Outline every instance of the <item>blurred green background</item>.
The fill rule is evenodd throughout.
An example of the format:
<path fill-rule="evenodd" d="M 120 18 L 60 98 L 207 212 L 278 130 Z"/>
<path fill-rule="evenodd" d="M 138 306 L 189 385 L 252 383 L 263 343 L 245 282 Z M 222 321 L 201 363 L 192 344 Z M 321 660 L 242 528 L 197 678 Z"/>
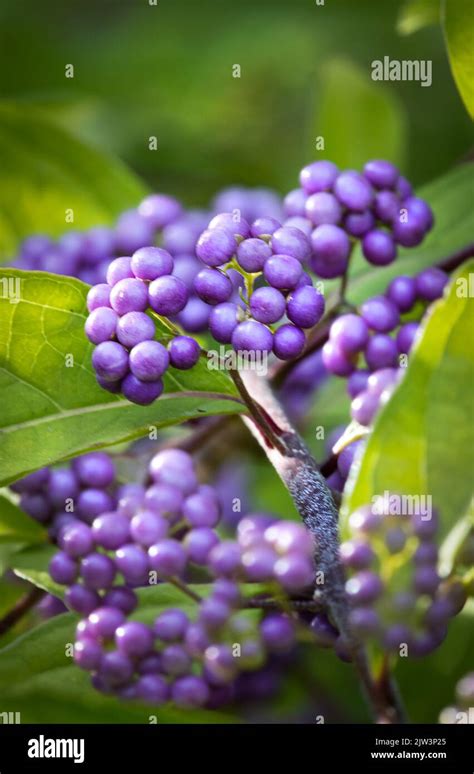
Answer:
<path fill-rule="evenodd" d="M 384 155 L 398 162 L 417 185 L 438 176 L 466 155 L 472 141 L 470 120 L 454 85 L 439 23 L 429 25 L 409 35 L 400 35 L 401 0 L 327 0 L 322 7 L 312 0 L 156 0 L 156 7 L 145 0 L 44 0 L 39 4 L 29 0 L 3 0 L 0 9 L 0 87 L 3 99 L 36 107 L 79 138 L 126 161 L 152 188 L 178 194 L 187 204 L 204 205 L 216 190 L 230 184 L 269 185 L 283 192 L 295 187 L 298 169 L 311 158 L 326 156 L 342 164 L 358 166 L 366 157 Z M 372 60 L 385 57 L 400 59 L 428 59 L 433 61 L 433 84 L 428 89 L 415 82 L 374 83 L 370 78 Z M 314 149 L 317 135 L 325 138 L 325 153 Z M 148 150 L 148 137 L 157 136 L 158 151 Z M 65 65 L 74 64 L 74 78 L 65 78 Z M 241 78 L 232 78 L 232 64 L 241 65 Z M 427 0 L 416 5 L 434 5 Z"/>

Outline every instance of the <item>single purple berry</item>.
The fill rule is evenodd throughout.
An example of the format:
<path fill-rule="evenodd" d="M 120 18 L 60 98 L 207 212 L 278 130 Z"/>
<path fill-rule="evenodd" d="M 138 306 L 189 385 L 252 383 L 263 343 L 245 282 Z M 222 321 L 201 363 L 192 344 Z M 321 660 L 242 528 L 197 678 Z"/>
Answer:
<path fill-rule="evenodd" d="M 397 251 L 393 237 L 387 232 L 380 229 L 373 229 L 366 233 L 362 240 L 362 250 L 365 257 L 370 263 L 376 266 L 384 266 L 392 263 L 396 256 Z"/>
<path fill-rule="evenodd" d="M 92 355 L 92 364 L 99 377 L 105 381 L 110 382 L 115 382 L 123 378 L 126 374 L 128 370 L 128 362 L 129 360 L 128 353 L 122 345 L 112 341 L 108 341 L 99 344 L 95 349 Z"/>
<path fill-rule="evenodd" d="M 314 288 L 306 285 L 297 288 L 288 295 L 286 309 L 287 315 L 290 321 L 301 328 L 308 328 L 312 327 L 320 320 L 324 313 L 325 305 L 324 296 Z"/>
<path fill-rule="evenodd" d="M 187 303 L 189 295 L 188 290 L 184 282 L 175 276 L 162 276 L 151 282 L 148 289 L 148 297 L 150 306 L 160 315 L 169 317 L 177 314 L 183 310 Z"/>
<path fill-rule="evenodd" d="M 163 384 L 161 380 L 150 382 L 145 382 L 139 379 L 132 374 L 128 374 L 123 381 L 121 387 L 124 396 L 130 401 L 139 405 L 149 405 L 161 396 L 163 390 Z"/>
<path fill-rule="evenodd" d="M 162 276 L 171 274 L 173 271 L 173 258 L 167 251 L 157 247 L 142 247 L 135 252 L 131 259 L 131 268 L 134 275 L 137 279 L 152 281 Z"/>

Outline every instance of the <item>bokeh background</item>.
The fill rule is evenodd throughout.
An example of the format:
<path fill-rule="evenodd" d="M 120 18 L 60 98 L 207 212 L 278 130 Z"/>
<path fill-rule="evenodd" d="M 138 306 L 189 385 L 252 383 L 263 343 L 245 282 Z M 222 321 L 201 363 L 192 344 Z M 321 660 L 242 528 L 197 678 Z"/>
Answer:
<path fill-rule="evenodd" d="M 206 207 L 216 192 L 229 185 L 268 186 L 283 194 L 297 185 L 298 169 L 313 159 L 326 157 L 343 166 L 359 167 L 369 158 L 384 157 L 396 162 L 417 187 L 437 178 L 469 156 L 472 146 L 472 125 L 452 78 L 435 1 L 413 0 L 419 12 L 405 15 L 407 0 L 327 0 L 323 6 L 312 0 L 157 0 L 156 7 L 143 0 L 1 0 L 0 13 L 0 258 L 12 258 L 22 237 L 37 231 L 58 235 L 65 230 L 64 210 L 75 196 L 76 228 L 111 223 L 122 210 L 137 205 L 146 188 L 176 195 L 188 206 Z M 336 661 L 332 653 L 309 650 L 295 671 L 286 675 L 279 696 L 263 711 L 249 709 L 249 719 L 314 722 L 314 706 L 334 722 L 365 722 L 369 719 L 351 668 Z M 472 664 L 472 620 L 460 619 L 450 643 L 422 662 L 400 663 L 397 676 L 414 721 L 435 722 L 441 708 L 452 700 L 454 675 L 461 676 Z M 263 458 L 254 460 L 242 487 L 250 492 L 252 506 L 296 518 L 290 498 Z M 333 380 L 322 389 L 302 430 L 320 460 L 324 453 L 313 432 L 318 424 L 332 429 L 347 421 L 347 400 L 341 380 Z M 371 80 L 371 62 L 382 58 L 432 60 L 433 82 L 428 89 L 415 82 L 378 83 Z M 85 705 L 74 701 L 74 686 L 61 712 L 69 721 L 106 722 L 125 718 L 114 704 L 106 709 L 93 694 Z M 39 690 L 29 719 L 53 718 L 55 709 Z M 7 584 L 1 602 L 5 610 L 19 591 Z M 64 77 L 67 64 L 74 65 L 74 78 Z M 158 150 L 149 150 L 149 137 L 157 137 Z M 325 151 L 316 150 L 316 138 L 324 137 Z M 231 77 L 234 64 L 241 66 L 241 78 Z M 139 722 L 131 709 L 127 722 Z"/>
<path fill-rule="evenodd" d="M 324 136 L 326 155 L 338 163 L 357 167 L 369 156 L 383 155 L 399 163 L 417 185 L 438 176 L 468 153 L 472 136 L 470 121 L 452 80 L 440 25 L 435 22 L 416 30 L 430 14 L 404 21 L 402 0 L 329 0 L 321 7 L 313 0 L 159 0 L 151 7 L 146 0 L 42 0 L 2 0 L 0 11 L 0 90 L 4 98 L 41 111 L 79 138 L 123 159 L 153 188 L 179 195 L 187 204 L 204 205 L 218 188 L 234 183 L 271 186 L 283 192 L 295 186 L 298 168 L 321 152 L 315 152 L 315 137 Z M 386 56 L 397 59 L 428 59 L 433 61 L 433 83 L 428 89 L 415 82 L 376 83 L 370 79 L 371 61 Z M 74 64 L 75 78 L 65 79 L 65 64 Z M 148 137 L 157 136 L 158 151 L 148 150 Z M 232 64 L 241 64 L 241 78 L 232 78 Z"/>

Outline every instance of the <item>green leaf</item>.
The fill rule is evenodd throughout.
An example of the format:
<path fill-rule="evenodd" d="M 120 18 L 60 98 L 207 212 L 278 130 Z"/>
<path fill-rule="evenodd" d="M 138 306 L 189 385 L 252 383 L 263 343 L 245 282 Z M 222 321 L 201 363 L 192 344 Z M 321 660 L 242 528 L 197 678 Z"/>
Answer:
<path fill-rule="evenodd" d="M 347 526 L 347 516 L 361 505 L 371 503 L 373 497 L 387 491 L 399 494 L 432 496 L 433 506 L 440 510 L 443 537 L 466 512 L 472 495 L 472 472 L 474 468 L 474 405 L 472 387 L 474 380 L 474 351 L 472 333 L 474 329 L 474 309 L 467 285 L 474 272 L 474 261 L 469 261 L 458 273 L 451 283 L 446 297 L 434 304 L 423 325 L 422 334 L 412 352 L 405 376 L 391 398 L 379 414 L 357 470 L 351 475 L 344 493 L 342 524 Z"/>
<path fill-rule="evenodd" d="M 43 114 L 29 105 L 23 106 L 1 103 L 0 108 L 0 166 L 2 173 L 0 188 L 0 259 L 14 255 L 21 239 L 33 233 L 42 232 L 55 237 L 66 230 L 66 210 L 72 210 L 74 217 L 73 228 L 82 230 L 90 226 L 107 224 L 124 209 L 137 205 L 146 190 L 140 181 L 118 161 L 84 144 L 45 118 Z"/>
<path fill-rule="evenodd" d="M 360 248 L 356 248 L 351 264 L 348 297 L 355 304 L 363 302 L 366 298 L 384 291 L 391 280 L 402 273 L 412 275 L 469 246 L 474 254 L 474 210 L 472 206 L 473 186 L 473 165 L 469 163 L 458 166 L 447 174 L 417 191 L 417 195 L 427 200 L 434 212 L 435 224 L 431 232 L 419 247 L 408 249 L 400 249 L 396 260 L 391 265 L 374 269 L 363 257 Z"/>
<path fill-rule="evenodd" d="M 97 448 L 144 435 L 152 427 L 158 428 L 212 414 L 236 413 L 244 408 L 227 373 L 209 370 L 204 359 L 188 372 L 169 369 L 165 378 L 165 394 L 151 406 L 141 407 L 106 392 L 97 385 L 91 363 L 92 346 L 86 339 L 83 329 L 87 313 L 85 303 L 88 286 L 75 279 L 39 272 L 28 272 L 6 269 L 2 271 L 0 288 L 6 288 L 9 282 L 18 282 L 19 301 L 12 304 L 5 290 L 0 298 L 0 404 L 2 408 L 0 424 L 0 457 L 1 483 L 7 483 L 42 466 Z M 164 330 L 158 321 L 158 331 L 165 336 Z"/>
<path fill-rule="evenodd" d="M 431 25 L 438 24 L 440 20 L 440 0 L 406 0 L 401 9 L 399 15 L 397 22 L 397 32 L 402 35 L 409 35 L 427 26 Z"/>
<path fill-rule="evenodd" d="M 323 69 L 321 78 L 322 92 L 313 132 L 317 136 L 325 137 L 325 155 L 342 167 L 361 168 L 369 158 L 386 158 L 398 164 L 403 161 L 406 135 L 406 122 L 402 107 L 391 90 L 372 81 L 365 71 L 361 70 L 352 62 L 340 59 L 329 62 Z"/>
<path fill-rule="evenodd" d="M 46 538 L 46 532 L 38 523 L 28 516 L 7 497 L 0 495 L 0 544 L 5 543 L 21 543 L 26 545 L 45 542 Z"/>
<path fill-rule="evenodd" d="M 57 549 L 50 545 L 44 545 L 43 547 L 31 548 L 20 551 L 11 557 L 11 568 L 17 576 L 27 581 L 49 593 L 60 598 L 64 598 L 65 587 L 54 582 L 49 574 L 48 570 L 49 562 L 57 551 Z"/>
<path fill-rule="evenodd" d="M 444 0 L 442 7 L 443 26 L 451 69 L 458 89 L 470 116 L 474 119 L 474 5 L 472 0 Z"/>
<path fill-rule="evenodd" d="M 77 668 L 66 653 L 74 641 L 74 631 L 78 618 L 69 613 L 60 615 L 36 627 L 0 651 L 0 694 L 2 698 L 2 706 L 21 713 L 21 723 L 149 723 L 151 716 L 155 716 L 158 724 L 179 723 L 217 723 L 236 722 L 236 718 L 220 712 L 201 710 L 192 711 L 180 710 L 170 705 L 156 707 L 123 701 L 100 694 L 91 685 L 88 675 Z"/>

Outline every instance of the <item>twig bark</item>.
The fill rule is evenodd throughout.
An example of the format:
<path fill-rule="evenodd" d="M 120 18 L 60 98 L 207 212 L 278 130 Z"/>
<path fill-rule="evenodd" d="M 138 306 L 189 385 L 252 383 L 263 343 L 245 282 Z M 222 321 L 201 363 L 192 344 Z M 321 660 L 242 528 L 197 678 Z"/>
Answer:
<path fill-rule="evenodd" d="M 371 673 L 366 654 L 360 642 L 354 635 L 349 625 L 348 606 L 344 586 L 344 573 L 339 557 L 338 512 L 331 493 L 314 459 L 300 436 L 296 433 L 270 389 L 268 383 L 251 371 L 241 374 L 249 394 L 271 420 L 272 426 L 278 428 L 279 448 L 269 446 L 265 438 L 265 429 L 261 429 L 256 421 L 244 416 L 241 418 L 259 442 L 289 491 L 304 523 L 315 537 L 315 567 L 325 580 L 319 589 L 320 597 L 329 609 L 341 635 L 347 644 L 355 667 L 378 722 L 404 722 L 404 714 L 392 682 L 388 677 L 383 681 L 378 681 Z"/>
<path fill-rule="evenodd" d="M 46 593 L 45 591 L 37 587 L 34 587 L 18 600 L 18 601 L 14 606 L 0 621 L 0 637 L 7 632 L 28 612 L 37 604 Z"/>

